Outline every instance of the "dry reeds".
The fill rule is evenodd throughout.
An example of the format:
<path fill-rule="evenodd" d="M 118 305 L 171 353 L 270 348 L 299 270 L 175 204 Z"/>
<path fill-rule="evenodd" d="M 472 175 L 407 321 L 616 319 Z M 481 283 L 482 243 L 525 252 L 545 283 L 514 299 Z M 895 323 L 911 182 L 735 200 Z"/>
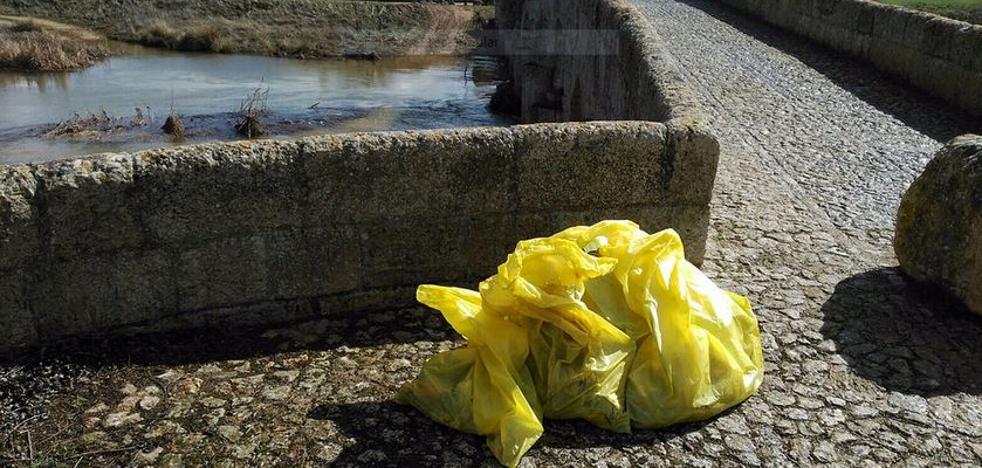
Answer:
<path fill-rule="evenodd" d="M 184 138 L 186 132 L 184 123 L 182 117 L 178 114 L 172 112 L 167 118 L 162 128 L 165 133 L 179 140 Z"/>
<path fill-rule="evenodd" d="M 163 21 L 157 21 L 142 30 L 137 41 L 147 46 L 183 51 L 206 52 L 220 52 L 225 49 L 221 30 L 213 25 L 201 25 L 193 26 L 187 29 L 178 29 Z"/>
<path fill-rule="evenodd" d="M 53 128 L 43 135 L 50 138 L 77 136 L 87 134 L 108 133 L 127 128 L 122 118 L 110 116 L 106 110 L 102 109 L 99 113 L 91 113 L 87 115 L 81 115 L 76 113 L 73 118 L 61 122 Z"/>
<path fill-rule="evenodd" d="M 10 27 L 10 31 L 15 32 L 27 32 L 40 31 L 42 30 L 41 26 L 37 23 L 33 21 L 29 20 L 25 20 L 21 21 L 17 21 Z"/>
<path fill-rule="evenodd" d="M 0 26 L 0 68 L 33 71 L 66 71 L 87 67 L 109 56 L 109 50 L 105 42 L 85 40 L 58 32 L 46 30 L 34 22 L 25 21 L 6 26 Z"/>
<path fill-rule="evenodd" d="M 257 88 L 240 104 L 235 125 L 235 130 L 241 135 L 247 138 L 256 138 L 264 134 L 264 129 L 260 118 L 268 111 L 268 100 L 269 88 L 264 89 Z"/>

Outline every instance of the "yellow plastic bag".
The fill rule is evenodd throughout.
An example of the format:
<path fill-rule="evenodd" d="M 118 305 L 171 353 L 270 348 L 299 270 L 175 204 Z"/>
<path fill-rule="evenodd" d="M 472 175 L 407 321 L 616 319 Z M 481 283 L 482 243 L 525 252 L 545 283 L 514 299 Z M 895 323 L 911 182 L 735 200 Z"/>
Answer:
<path fill-rule="evenodd" d="M 592 257 L 571 241 L 557 238 L 548 238 L 520 242 L 516 250 L 499 269 L 497 275 L 482 283 L 480 287 L 484 310 L 517 324 L 528 331 L 529 356 L 527 365 L 542 405 L 544 417 L 552 419 L 584 419 L 606 429 L 621 432 L 630 432 L 630 423 L 624 402 L 624 385 L 629 368 L 629 359 L 634 350 L 634 343 L 629 336 L 589 309 L 582 301 L 586 282 L 609 273 L 617 265 L 613 259 Z"/>
<path fill-rule="evenodd" d="M 632 427 L 651 428 L 710 417 L 748 398 L 762 384 L 763 368 L 758 325 L 747 300 L 718 288 L 684 257 L 682 242 L 672 229 L 650 235 L 629 221 L 605 221 L 593 226 L 572 228 L 550 237 L 521 242 L 495 275 L 481 284 L 479 292 L 435 286 L 420 286 L 418 300 L 442 312 L 447 321 L 468 341 L 467 347 L 438 355 L 425 364 L 420 376 L 402 389 L 397 400 L 415 406 L 435 420 L 456 429 L 487 436 L 492 451 L 502 464 L 514 467 L 542 433 L 542 418 L 582 418 L 611 431 L 628 432 Z"/>
<path fill-rule="evenodd" d="M 487 436 L 489 446 L 498 460 L 505 465 L 514 466 L 542 434 L 541 411 L 525 362 L 528 353 L 527 332 L 507 321 L 483 311 L 478 293 L 463 289 L 422 285 L 417 292 L 418 301 L 442 312 L 445 318 L 468 342 L 468 347 L 439 354 L 425 364 L 419 377 L 401 389 L 396 401 L 412 405 L 438 422 L 461 431 Z"/>

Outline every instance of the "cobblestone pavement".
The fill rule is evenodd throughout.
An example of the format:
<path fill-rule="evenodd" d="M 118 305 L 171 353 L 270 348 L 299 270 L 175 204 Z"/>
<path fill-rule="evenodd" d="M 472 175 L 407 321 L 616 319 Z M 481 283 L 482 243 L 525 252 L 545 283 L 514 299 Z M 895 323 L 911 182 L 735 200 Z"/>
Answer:
<path fill-rule="evenodd" d="M 911 283 L 897 272 L 889 246 L 893 217 L 901 193 L 944 139 L 973 128 L 968 119 L 861 66 L 706 2 L 636 1 L 699 91 L 723 145 L 706 271 L 722 285 L 751 297 L 762 324 L 768 375 L 759 394 L 713 421 L 627 435 L 606 433 L 581 422 L 549 421 L 546 435 L 524 460 L 523 466 L 621 466 L 842 464 L 875 465 L 978 465 L 982 459 L 982 322 L 935 292 Z M 63 350 L 50 350 L 19 365 L 0 365 L 0 462 L 77 464 L 240 465 L 334 464 L 338 466 L 495 465 L 481 438 L 447 430 L 413 411 L 388 402 L 400 384 L 410 379 L 427 357 L 460 344 L 436 315 L 420 308 L 324 319 L 270 331 L 220 330 L 76 345 L 66 359 Z"/>

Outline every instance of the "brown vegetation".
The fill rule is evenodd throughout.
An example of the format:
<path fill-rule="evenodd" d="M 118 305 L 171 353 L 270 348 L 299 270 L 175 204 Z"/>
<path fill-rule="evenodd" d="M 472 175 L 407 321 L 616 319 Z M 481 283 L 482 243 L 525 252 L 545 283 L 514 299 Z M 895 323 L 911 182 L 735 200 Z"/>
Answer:
<path fill-rule="evenodd" d="M 158 21 L 143 29 L 138 35 L 137 42 L 152 47 L 162 48 L 185 51 L 206 52 L 222 52 L 229 49 L 223 45 L 223 33 L 219 28 L 213 25 L 198 25 L 185 30 L 177 29 L 162 21 Z"/>
<path fill-rule="evenodd" d="M 93 113 L 86 115 L 75 114 L 72 118 L 61 122 L 43 134 L 48 138 L 87 138 L 95 135 L 111 133 L 124 130 L 129 127 L 124 118 L 109 115 L 105 109 L 97 113 Z"/>
<path fill-rule="evenodd" d="M 87 67 L 109 56 L 109 49 L 104 40 L 92 38 L 89 34 L 75 31 L 69 28 L 48 27 L 48 23 L 29 20 L 11 20 L 0 17 L 0 69 L 10 69 L 32 71 L 65 71 Z"/>
<path fill-rule="evenodd" d="M 265 132 L 260 117 L 268 112 L 268 104 L 267 106 L 269 89 L 264 89 L 258 88 L 251 93 L 240 105 L 237 115 L 237 120 L 235 126 L 236 131 L 241 135 L 250 139 L 262 136 Z"/>
<path fill-rule="evenodd" d="M 256 54 L 305 58 L 340 56 L 364 57 L 402 55 L 409 53 L 465 53 L 477 43 L 467 34 L 482 22 L 475 19 L 479 15 L 485 18 L 493 14 L 493 7 L 425 4 L 421 3 L 362 1 L 288 0 L 245 2 L 234 0 L 188 0 L 180 2 L 110 2 L 102 0 L 0 0 L 0 11 L 59 19 L 97 29 L 113 39 L 176 50 Z"/>
<path fill-rule="evenodd" d="M 186 134 L 185 124 L 182 117 L 178 114 L 172 112 L 167 118 L 162 128 L 164 133 L 170 135 L 179 140 L 184 138 Z"/>

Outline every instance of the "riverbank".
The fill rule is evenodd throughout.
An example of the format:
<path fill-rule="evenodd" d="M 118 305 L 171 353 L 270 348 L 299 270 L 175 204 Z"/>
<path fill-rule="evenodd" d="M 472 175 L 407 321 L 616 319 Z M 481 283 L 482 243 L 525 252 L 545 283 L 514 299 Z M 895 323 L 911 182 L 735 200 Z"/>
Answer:
<path fill-rule="evenodd" d="M 236 128 L 251 96 L 259 88 L 266 111 L 257 112 L 263 138 L 291 138 L 341 132 L 504 125 L 513 121 L 488 111 L 487 103 L 498 82 L 497 63 L 492 57 L 419 56 L 383 57 L 372 61 L 335 59 L 302 60 L 251 55 L 201 54 L 150 49 L 136 46 L 119 48 L 113 43 L 113 57 L 78 73 L 40 73 L 0 72 L 0 164 L 44 161 L 99 152 L 128 152 L 185 144 L 247 139 Z M 172 113 L 183 117 L 184 135 L 178 138 L 161 128 Z"/>
<path fill-rule="evenodd" d="M 94 29 L 111 39 L 176 50 L 268 55 L 302 58 L 347 56 L 352 58 L 417 54 L 463 55 L 477 43 L 469 33 L 477 28 L 481 19 L 493 15 L 493 8 L 449 5 L 360 1 L 333 1 L 283 0 L 275 2 L 240 2 L 229 0 L 189 0 L 178 4 L 127 0 L 109 3 L 98 0 L 0 0 L 0 13 L 36 16 L 64 21 Z"/>
<path fill-rule="evenodd" d="M 83 29 L 38 19 L 0 16 L 0 70 L 35 71 L 39 72 L 52 71 L 66 71 L 84 68 L 100 61 L 110 55 L 108 44 L 104 37 Z"/>

